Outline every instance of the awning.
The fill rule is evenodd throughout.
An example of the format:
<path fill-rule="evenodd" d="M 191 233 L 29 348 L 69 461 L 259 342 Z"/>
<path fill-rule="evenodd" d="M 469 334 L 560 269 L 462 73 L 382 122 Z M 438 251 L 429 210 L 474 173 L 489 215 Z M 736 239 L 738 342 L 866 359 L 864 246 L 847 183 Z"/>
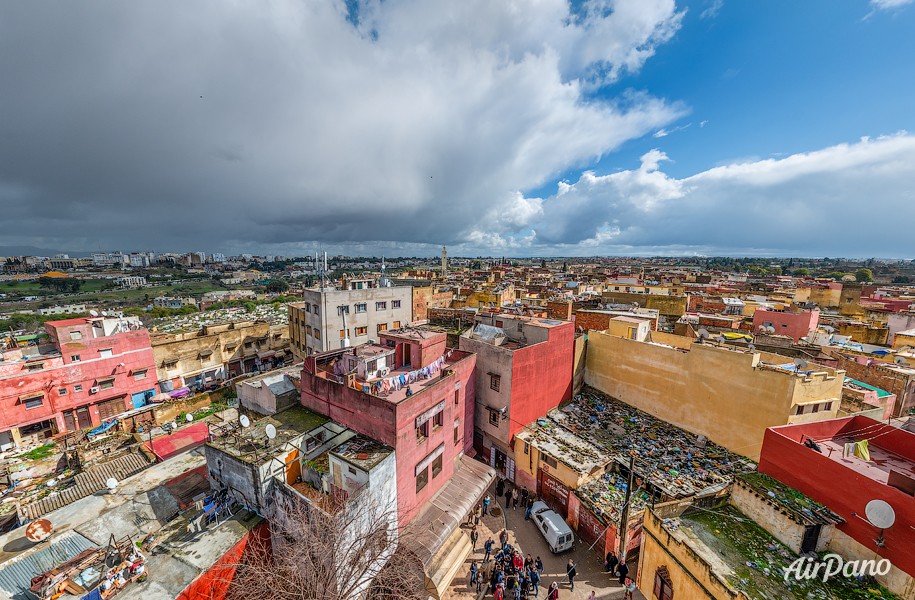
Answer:
<path fill-rule="evenodd" d="M 181 387 L 167 393 L 172 398 L 180 398 L 191 394 L 191 390 L 187 387 Z"/>
<path fill-rule="evenodd" d="M 272 357 L 276 354 L 275 351 L 272 350 L 268 351 L 258 352 L 257 355 L 258 358 L 263 359 Z"/>

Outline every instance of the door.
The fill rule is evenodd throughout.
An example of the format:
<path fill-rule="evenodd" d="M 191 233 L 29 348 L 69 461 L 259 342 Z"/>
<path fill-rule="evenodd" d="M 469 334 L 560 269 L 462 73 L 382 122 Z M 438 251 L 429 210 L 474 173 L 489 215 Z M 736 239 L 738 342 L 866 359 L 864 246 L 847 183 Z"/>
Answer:
<path fill-rule="evenodd" d="M 285 457 L 286 471 L 286 482 L 290 485 L 294 484 L 301 475 L 301 464 L 299 460 L 299 453 L 298 449 L 294 449 Z"/>
<path fill-rule="evenodd" d="M 84 406 L 76 409 L 77 424 L 79 429 L 86 429 L 91 428 L 92 425 L 91 418 L 88 407 Z"/>
<path fill-rule="evenodd" d="M 98 407 L 100 419 L 104 421 L 122 412 L 124 412 L 125 408 L 124 400 L 122 398 L 118 398 L 99 403 Z"/>
<path fill-rule="evenodd" d="M 133 408 L 140 408 L 146 404 L 147 396 L 147 392 L 141 392 L 132 394 L 132 400 Z"/>
<path fill-rule="evenodd" d="M 808 552 L 816 552 L 816 548 L 818 541 L 821 528 L 821 525 L 817 524 L 818 525 L 812 525 L 806 526 L 801 544 L 800 553 L 804 554 Z"/>
<path fill-rule="evenodd" d="M 65 411 L 63 415 L 66 431 L 77 431 L 75 416 L 72 410 L 70 411 Z"/>

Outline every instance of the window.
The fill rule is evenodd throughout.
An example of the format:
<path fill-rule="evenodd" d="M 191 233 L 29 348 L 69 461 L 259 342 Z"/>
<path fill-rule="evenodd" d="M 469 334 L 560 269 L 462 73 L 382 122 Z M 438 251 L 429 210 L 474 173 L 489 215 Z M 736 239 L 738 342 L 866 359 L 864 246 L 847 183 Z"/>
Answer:
<path fill-rule="evenodd" d="M 457 406 L 459 403 L 460 395 L 460 391 L 461 390 L 457 389 L 454 394 L 454 404 Z"/>
<path fill-rule="evenodd" d="M 348 466 L 348 470 L 350 474 L 355 475 L 359 474 L 358 473 L 356 469 L 351 466 Z"/>
<path fill-rule="evenodd" d="M 321 338 L 321 333 L 319 329 L 315 328 L 313 331 L 314 337 L 315 339 L 320 340 Z"/>
<path fill-rule="evenodd" d="M 392 308 L 395 309 L 401 308 L 401 301 L 399 300 L 393 300 L 392 303 Z"/>
<path fill-rule="evenodd" d="M 501 380 L 501 376 L 496 374 L 490 373 L 490 388 L 498 393 L 500 390 Z"/>
<path fill-rule="evenodd" d="M 78 384 L 73 386 L 75 387 L 73 388 L 74 392 L 81 392 L 83 388 L 82 389 L 82 385 Z"/>
<path fill-rule="evenodd" d="M 489 423 L 497 428 L 499 425 L 499 412 L 493 409 L 489 409 Z"/>
<path fill-rule="evenodd" d="M 108 358 L 112 357 L 113 353 L 111 348 L 107 348 L 109 349 L 101 349 L 99 350 L 99 354 L 101 358 Z"/>
<path fill-rule="evenodd" d="M 530 448 L 530 444 L 526 442 L 524 444 L 523 450 L 525 455 L 528 455 L 529 453 Z"/>
<path fill-rule="evenodd" d="M 362 336 L 367 335 L 367 327 L 363 326 L 361 327 L 357 327 L 355 328 L 355 332 L 357 336 Z"/>
<path fill-rule="evenodd" d="M 306 312 L 310 313 L 311 311 L 311 305 L 307 303 L 305 303 L 304 308 Z"/>
<path fill-rule="evenodd" d="M 346 333 L 345 329 L 341 329 L 340 331 L 339 329 L 339 337 L 340 339 L 344 339 L 346 337 Z"/>
<path fill-rule="evenodd" d="M 503 321 L 499 320 L 496 320 L 495 322 L 495 326 L 499 328 L 503 328 L 504 325 Z"/>
<path fill-rule="evenodd" d="M 98 381 L 100 389 L 112 389 L 114 386 L 114 378 L 102 380 Z"/>
<path fill-rule="evenodd" d="M 460 423 L 459 421 L 455 421 L 453 432 L 454 445 L 455 444 L 456 446 L 459 442 L 459 435 Z"/>
<path fill-rule="evenodd" d="M 433 430 L 437 430 L 439 428 L 443 426 L 444 420 L 444 411 L 440 411 L 434 415 L 432 419 L 433 425 Z"/>
<path fill-rule="evenodd" d="M 542 453 L 541 454 L 541 460 L 552 469 L 557 469 L 558 465 L 557 461 L 551 457 Z"/>
<path fill-rule="evenodd" d="M 70 335 L 71 342 L 72 341 L 80 340 L 82 339 L 82 335 L 80 331 L 71 331 L 69 335 Z"/>
<path fill-rule="evenodd" d="M 312 327 L 310 326 L 306 326 L 306 335 L 311 336 L 312 334 Z"/>
<path fill-rule="evenodd" d="M 381 301 L 383 302 L 378 302 L 374 303 L 376 304 L 375 311 L 386 310 L 387 308 L 387 302 Z"/>
<path fill-rule="evenodd" d="M 440 474 L 442 470 L 443 460 L 443 454 L 439 454 L 439 456 L 433 461 L 431 466 L 432 472 L 432 478 L 436 477 Z"/>
<path fill-rule="evenodd" d="M 27 370 L 30 372 L 39 371 L 44 367 L 44 363 L 33 363 L 27 365 Z"/>
<path fill-rule="evenodd" d="M 377 332 L 382 332 L 387 330 L 387 323 L 381 323 L 377 325 Z"/>
<path fill-rule="evenodd" d="M 134 371 L 133 376 L 134 380 L 141 380 L 146 379 L 147 375 L 147 371 L 148 370 L 145 369 L 141 370 Z"/>
<path fill-rule="evenodd" d="M 71 356 L 71 362 L 79 362 L 82 360 L 81 359 L 80 355 L 76 354 L 72 355 Z"/>
<path fill-rule="evenodd" d="M 830 411 L 832 407 L 832 402 L 828 402 L 826 403 L 825 403 L 822 410 L 826 411 Z"/>
<path fill-rule="evenodd" d="M 417 425 L 416 431 L 417 443 L 421 443 L 427 439 L 429 434 L 429 421 L 425 421 L 425 422 L 418 426 Z"/>
<path fill-rule="evenodd" d="M 428 483 L 428 466 L 419 471 L 416 475 L 416 493 L 419 493 Z"/>
<path fill-rule="evenodd" d="M 673 591 L 672 582 L 666 567 L 662 567 L 657 568 L 655 575 L 653 593 L 654 597 L 658 600 L 673 600 Z"/>
<path fill-rule="evenodd" d="M 307 347 L 306 349 L 306 353 L 309 355 L 311 355 L 313 353 L 313 349 L 311 347 Z"/>
<path fill-rule="evenodd" d="M 38 395 L 36 396 L 28 397 L 23 399 L 23 403 L 26 409 L 31 409 L 43 406 L 43 395 Z"/>
<path fill-rule="evenodd" d="M 316 304 L 314 305 L 313 306 L 313 312 L 316 316 L 319 315 L 320 315 L 320 310 L 318 305 Z"/>
<path fill-rule="evenodd" d="M 58 388 L 58 395 L 60 396 L 64 396 L 68 394 L 67 388 L 63 387 L 62 388 Z"/>
<path fill-rule="evenodd" d="M 400 329 L 401 327 L 401 322 L 399 321 L 394 321 L 392 325 L 392 328 L 395 329 Z"/>
<path fill-rule="evenodd" d="M 365 303 L 359 303 L 355 304 L 355 312 L 358 313 L 363 313 L 367 312 L 367 304 Z"/>

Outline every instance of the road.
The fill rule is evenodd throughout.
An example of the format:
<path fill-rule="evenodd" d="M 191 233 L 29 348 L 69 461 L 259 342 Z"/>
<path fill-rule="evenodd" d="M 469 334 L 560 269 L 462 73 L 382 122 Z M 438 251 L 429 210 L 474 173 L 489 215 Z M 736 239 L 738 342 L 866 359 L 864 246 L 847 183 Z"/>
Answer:
<path fill-rule="evenodd" d="M 490 594 L 478 595 L 469 584 L 469 568 L 471 559 L 482 560 L 482 545 L 490 534 L 498 544 L 498 535 L 505 522 L 511 544 L 518 546 L 524 555 L 540 556 L 545 568 L 540 588 L 540 598 L 545 598 L 546 590 L 551 582 L 556 581 L 560 584 L 560 600 L 587 600 L 592 590 L 596 592 L 596 598 L 600 600 L 622 600 L 624 593 L 622 587 L 615 578 L 605 572 L 602 559 L 576 536 L 575 546 L 572 550 L 556 555 L 552 554 L 546 542 L 533 522 L 524 520 L 524 512 L 520 507 L 516 510 L 509 509 L 503 520 L 502 514 L 485 517 L 477 549 L 467 560 L 452 583 L 444 600 L 476 600 L 480 598 L 491 598 Z M 570 558 L 576 563 L 575 589 L 571 591 L 566 575 L 566 566 Z M 637 590 L 633 598 L 643 600 L 644 596 Z M 635 578 L 635 563 L 629 576 Z"/>

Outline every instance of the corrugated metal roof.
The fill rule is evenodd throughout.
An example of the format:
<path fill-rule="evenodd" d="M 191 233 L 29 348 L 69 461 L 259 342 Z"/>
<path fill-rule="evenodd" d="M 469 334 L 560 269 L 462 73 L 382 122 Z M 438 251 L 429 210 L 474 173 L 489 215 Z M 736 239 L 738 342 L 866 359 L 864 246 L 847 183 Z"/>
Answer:
<path fill-rule="evenodd" d="M 34 598 L 29 591 L 32 578 L 51 569 L 75 556 L 85 550 L 99 547 L 95 543 L 78 533 L 71 531 L 57 537 L 49 544 L 36 551 L 23 553 L 0 566 L 0 591 L 7 593 L 14 600 L 30 600 Z"/>

